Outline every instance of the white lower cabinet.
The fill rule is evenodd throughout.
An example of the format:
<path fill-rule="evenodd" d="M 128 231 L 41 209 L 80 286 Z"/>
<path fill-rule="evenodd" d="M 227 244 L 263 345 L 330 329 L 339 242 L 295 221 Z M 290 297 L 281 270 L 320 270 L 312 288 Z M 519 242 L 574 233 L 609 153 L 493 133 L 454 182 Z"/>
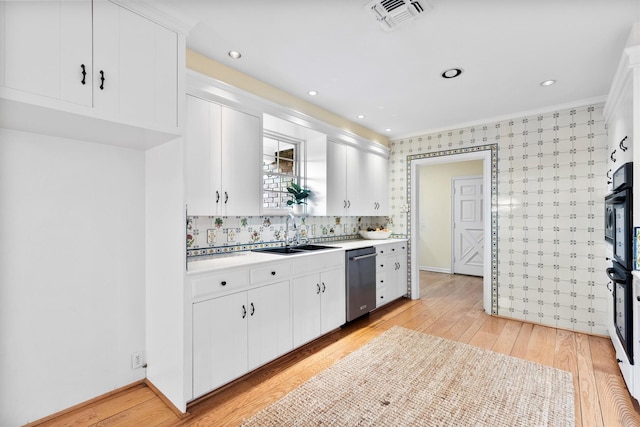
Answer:
<path fill-rule="evenodd" d="M 193 304 L 193 398 L 198 397 L 276 358 L 292 349 L 290 297 L 290 282 L 287 280 L 199 302 Z"/>
<path fill-rule="evenodd" d="M 375 245 L 377 254 L 376 267 L 376 308 L 385 304 L 403 296 L 407 293 L 407 246 L 406 242 L 395 242 Z"/>
<path fill-rule="evenodd" d="M 296 278 L 292 281 L 292 299 L 294 346 L 298 347 L 344 324 L 346 319 L 345 286 L 344 268 L 340 268 Z"/>
<path fill-rule="evenodd" d="M 192 393 L 189 400 L 195 399 L 344 324 L 346 320 L 345 263 L 344 250 L 295 258 L 279 262 L 264 263 L 220 269 L 210 273 L 198 273 L 189 277 L 191 297 L 192 323 L 191 343 L 192 357 Z"/>

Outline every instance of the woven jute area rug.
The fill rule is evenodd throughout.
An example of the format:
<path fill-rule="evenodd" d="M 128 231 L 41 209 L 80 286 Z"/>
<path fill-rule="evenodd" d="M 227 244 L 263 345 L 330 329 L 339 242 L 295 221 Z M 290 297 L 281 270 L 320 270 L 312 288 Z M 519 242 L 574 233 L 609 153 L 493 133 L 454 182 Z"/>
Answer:
<path fill-rule="evenodd" d="M 575 426 L 573 381 L 572 373 L 399 327 L 393 327 L 252 417 L 244 422 L 243 426 L 477 426 L 505 427 Z"/>

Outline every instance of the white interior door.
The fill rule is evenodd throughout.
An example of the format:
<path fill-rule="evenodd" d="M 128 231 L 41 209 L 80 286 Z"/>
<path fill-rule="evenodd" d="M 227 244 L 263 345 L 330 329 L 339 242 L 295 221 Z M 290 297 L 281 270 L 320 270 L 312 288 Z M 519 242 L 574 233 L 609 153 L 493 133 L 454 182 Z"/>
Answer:
<path fill-rule="evenodd" d="M 476 177 L 453 178 L 453 237 L 452 241 L 453 263 L 453 273 L 479 276 L 483 276 L 484 240 L 483 195 L 483 179 L 481 175 Z"/>

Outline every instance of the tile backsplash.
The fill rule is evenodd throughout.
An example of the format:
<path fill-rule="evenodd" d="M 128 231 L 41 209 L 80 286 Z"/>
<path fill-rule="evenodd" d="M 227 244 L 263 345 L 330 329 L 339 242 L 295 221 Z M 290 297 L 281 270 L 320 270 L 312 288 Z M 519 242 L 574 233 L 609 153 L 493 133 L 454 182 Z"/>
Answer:
<path fill-rule="evenodd" d="M 268 246 L 279 246 L 284 245 L 286 236 L 286 216 L 253 216 L 225 217 L 191 216 L 187 218 L 187 228 L 186 233 L 187 257 L 191 258 L 204 255 L 222 254 Z M 329 217 L 301 216 L 294 219 L 301 241 L 322 242 L 359 238 L 358 230 L 370 227 L 391 226 L 387 217 L 359 217 L 351 216 L 339 217 L 333 216 Z M 290 220 L 290 235 L 294 237 L 293 221 Z"/>
<path fill-rule="evenodd" d="M 391 141 L 390 170 L 390 214 L 396 224 L 394 232 L 411 232 L 411 225 L 401 207 L 408 202 L 408 174 L 410 167 L 408 159 L 417 154 L 454 151 L 458 149 L 497 143 L 497 205 L 492 207 L 497 219 L 497 308 L 497 315 L 568 329 L 606 335 L 611 298 L 607 288 L 604 231 L 604 197 L 606 193 L 607 149 L 607 131 L 602 113 L 603 105 L 597 104 L 427 134 Z"/>

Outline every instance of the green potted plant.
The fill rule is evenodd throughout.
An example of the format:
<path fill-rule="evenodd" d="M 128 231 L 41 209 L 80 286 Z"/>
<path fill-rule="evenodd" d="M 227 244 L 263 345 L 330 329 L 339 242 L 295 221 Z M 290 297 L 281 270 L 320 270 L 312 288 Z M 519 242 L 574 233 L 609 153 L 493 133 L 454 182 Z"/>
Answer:
<path fill-rule="evenodd" d="M 302 212 L 303 206 L 307 204 L 306 199 L 310 196 L 311 190 L 303 188 L 296 183 L 292 181 L 287 188 L 287 190 L 293 198 L 287 201 L 287 205 L 293 207 L 294 211 Z"/>

